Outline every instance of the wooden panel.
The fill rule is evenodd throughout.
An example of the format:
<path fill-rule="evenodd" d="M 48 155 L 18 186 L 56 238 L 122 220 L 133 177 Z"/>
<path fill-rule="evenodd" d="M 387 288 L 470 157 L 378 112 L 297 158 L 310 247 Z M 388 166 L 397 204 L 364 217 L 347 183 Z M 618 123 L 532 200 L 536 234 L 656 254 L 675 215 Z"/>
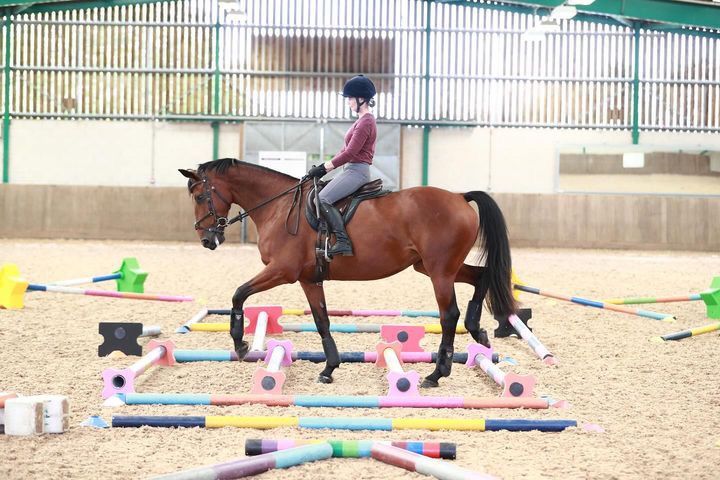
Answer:
<path fill-rule="evenodd" d="M 654 152 L 645 154 L 645 166 L 641 168 L 623 168 L 623 156 L 619 154 L 560 154 L 560 174 L 618 174 L 631 175 L 654 174 L 703 175 L 720 176 L 720 172 L 713 172 L 710 168 L 710 157 L 706 155 L 701 155 L 667 152 Z"/>
<path fill-rule="evenodd" d="M 720 251 L 720 223 L 713 220 L 720 217 L 720 197 L 690 197 L 623 195 L 503 194 L 494 195 L 506 215 L 513 246 L 588 248 L 615 248 Z"/>

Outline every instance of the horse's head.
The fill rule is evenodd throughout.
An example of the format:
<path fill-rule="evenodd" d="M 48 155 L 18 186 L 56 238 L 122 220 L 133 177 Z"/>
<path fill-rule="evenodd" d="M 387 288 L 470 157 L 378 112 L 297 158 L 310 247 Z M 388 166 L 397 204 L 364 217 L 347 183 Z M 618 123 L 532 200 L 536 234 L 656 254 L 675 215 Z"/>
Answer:
<path fill-rule="evenodd" d="M 200 171 L 179 169 L 180 173 L 188 179 L 188 190 L 194 201 L 194 209 L 196 221 L 194 225 L 203 246 L 208 249 L 213 250 L 225 241 L 224 230 L 228 223 L 228 214 L 232 203 L 226 199 L 232 198 L 229 185 L 221 176 L 215 175 L 211 172 L 201 170 Z"/>

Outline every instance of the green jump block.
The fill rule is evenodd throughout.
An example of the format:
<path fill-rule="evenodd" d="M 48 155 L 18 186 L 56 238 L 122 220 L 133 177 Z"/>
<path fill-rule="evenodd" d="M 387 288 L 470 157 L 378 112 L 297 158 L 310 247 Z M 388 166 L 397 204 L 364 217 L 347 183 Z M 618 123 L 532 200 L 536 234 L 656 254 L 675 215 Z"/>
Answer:
<path fill-rule="evenodd" d="M 117 291 L 121 292 L 144 293 L 144 283 L 149 273 L 140 268 L 138 260 L 133 257 L 129 257 L 123 259 L 120 269 L 114 273 L 121 273 L 121 278 L 117 279 Z"/>
<path fill-rule="evenodd" d="M 700 293 L 701 298 L 707 307 L 707 317 L 714 319 L 720 319 L 720 277 L 714 277 L 709 289 Z"/>

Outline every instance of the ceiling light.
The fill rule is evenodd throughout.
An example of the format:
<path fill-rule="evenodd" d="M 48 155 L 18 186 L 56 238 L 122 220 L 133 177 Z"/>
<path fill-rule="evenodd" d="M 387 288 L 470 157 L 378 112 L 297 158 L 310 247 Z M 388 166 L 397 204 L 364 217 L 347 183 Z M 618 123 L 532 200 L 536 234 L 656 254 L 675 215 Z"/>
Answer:
<path fill-rule="evenodd" d="M 587 6 L 592 4 L 596 0 L 568 0 L 567 3 L 568 5 L 579 6 Z M 720 1 L 720 0 L 712 0 L 715 1 Z"/>
<path fill-rule="evenodd" d="M 247 22 L 247 15 L 245 11 L 237 8 L 234 8 L 226 11 L 225 20 L 228 23 L 234 23 L 243 24 Z"/>
<path fill-rule="evenodd" d="M 531 28 L 523 33 L 521 36 L 521 40 L 525 42 L 541 42 L 545 40 L 546 36 L 544 32 L 533 28 Z"/>
<path fill-rule="evenodd" d="M 577 13 L 577 8 L 574 6 L 565 5 L 561 5 L 553 9 L 550 16 L 555 19 L 564 20 L 570 19 L 574 17 Z"/>
<path fill-rule="evenodd" d="M 541 22 L 533 27 L 532 30 L 542 33 L 551 33 L 561 31 L 560 26 L 557 20 L 551 18 L 545 17 Z"/>

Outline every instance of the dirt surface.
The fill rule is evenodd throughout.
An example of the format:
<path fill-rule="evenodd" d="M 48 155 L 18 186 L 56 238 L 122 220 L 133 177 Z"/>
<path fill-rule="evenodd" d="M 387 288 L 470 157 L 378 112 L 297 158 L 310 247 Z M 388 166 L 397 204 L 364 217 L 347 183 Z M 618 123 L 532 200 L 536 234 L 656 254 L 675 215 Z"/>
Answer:
<path fill-rule="evenodd" d="M 507 479 L 717 478 L 720 453 L 720 387 L 716 366 L 720 344 L 718 331 L 678 342 L 653 343 L 650 337 L 709 323 L 702 302 L 649 305 L 644 308 L 678 315 L 674 325 L 522 293 L 521 300 L 534 311 L 530 326 L 561 363 L 556 367 L 543 366 L 524 342 L 511 338 L 493 340 L 494 348 L 520 362 L 502 369 L 537 376 L 536 392 L 569 401 L 567 410 L 314 409 L 255 406 L 126 406 L 115 408 L 102 407 L 100 373 L 104 368 L 129 366 L 136 358 L 97 358 L 99 321 L 131 321 L 163 326 L 163 338 L 172 338 L 180 349 L 232 348 L 228 334 L 196 332 L 180 336 L 173 331 L 202 307 L 228 308 L 235 289 L 263 267 L 254 246 L 225 245 L 213 253 L 196 244 L 12 240 L 0 240 L 0 263 L 15 262 L 29 281 L 42 282 L 109 273 L 118 267 L 123 256 L 135 256 L 150 274 L 145 287 L 148 292 L 194 295 L 195 303 L 160 303 L 47 293 L 28 293 L 24 310 L 0 312 L 0 391 L 14 391 L 27 395 L 48 393 L 69 395 L 71 404 L 71 429 L 63 434 L 28 438 L 0 435 L 0 479 L 54 478 L 95 479 L 143 478 L 242 457 L 246 438 L 311 438 L 444 440 L 458 443 L 458 465 Z M 610 251 L 542 250 L 514 249 L 513 258 L 516 274 L 529 285 L 595 299 L 629 295 L 684 295 L 704 290 L 720 271 L 720 256 L 712 254 Z M 211 429 L 91 429 L 78 426 L 91 414 L 110 420 L 111 415 L 226 415 L 576 419 L 580 425 L 597 424 L 605 433 L 592 432 L 581 426 L 561 433 L 418 431 L 371 432 L 316 431 L 281 428 L 273 430 Z M 430 280 L 410 270 L 383 281 L 370 282 L 325 283 L 329 308 L 436 310 Z M 138 392 L 246 393 L 255 364 L 206 362 L 151 369 L 138 379 Z M 337 371 L 333 385 L 315 383 L 322 366 L 300 361 L 287 369 L 286 394 L 383 395 L 386 391 L 385 371 L 368 364 L 346 364 Z M 259 479 L 427 478 L 368 459 L 336 459 L 259 475 Z M 439 388 L 424 393 L 429 395 L 496 396 L 500 389 L 480 371 L 457 365 Z M 306 308 L 301 287 L 291 284 L 251 297 L 249 305 L 277 304 L 290 308 Z M 336 334 L 335 338 L 341 351 L 374 350 L 378 334 Z M 319 336 L 309 333 L 283 335 L 299 350 L 321 351 Z M 336 323 L 433 323 L 434 319 L 334 318 Z M 456 292 L 463 315 L 472 290 L 459 284 Z M 427 349 L 436 351 L 440 338 L 431 334 L 422 342 Z M 434 367 L 429 364 L 409 365 L 425 377 Z M 463 334 L 456 339 L 456 351 L 464 351 L 469 337 Z M 481 324 L 490 330 L 496 326 L 486 311 Z M 284 321 L 312 321 L 309 316 Z"/>

